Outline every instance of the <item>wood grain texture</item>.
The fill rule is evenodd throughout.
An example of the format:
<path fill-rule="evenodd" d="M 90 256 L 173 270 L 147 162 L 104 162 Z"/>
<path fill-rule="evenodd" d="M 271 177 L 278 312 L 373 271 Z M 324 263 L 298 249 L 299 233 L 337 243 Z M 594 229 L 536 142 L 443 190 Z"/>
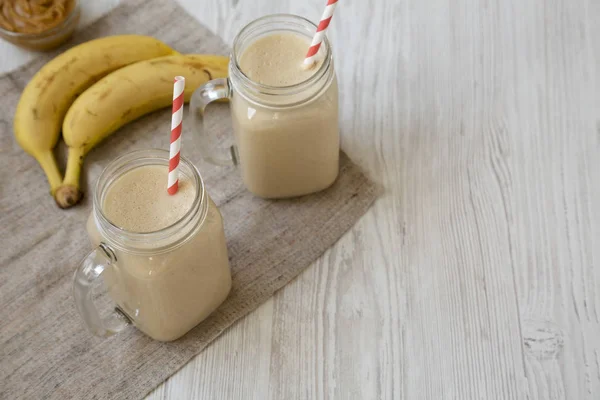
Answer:
<path fill-rule="evenodd" d="M 352 399 L 600 399 L 600 114 L 600 2 L 593 0 L 506 0 L 502 1 L 436 0 L 385 0 L 377 2 L 346 0 L 339 4 L 328 34 L 334 45 L 340 92 L 343 149 L 386 187 L 386 194 L 359 223 L 307 271 L 259 309 L 232 328 L 147 398 L 152 399 Z M 229 43 L 244 24 L 267 13 L 290 12 L 318 21 L 325 1 L 263 0 L 186 0 L 180 2 L 194 16 Z M 0 69 L 7 70 L 27 60 L 31 55 L 0 44 Z M 117 4 L 118 0 L 83 2 L 88 20 Z"/>

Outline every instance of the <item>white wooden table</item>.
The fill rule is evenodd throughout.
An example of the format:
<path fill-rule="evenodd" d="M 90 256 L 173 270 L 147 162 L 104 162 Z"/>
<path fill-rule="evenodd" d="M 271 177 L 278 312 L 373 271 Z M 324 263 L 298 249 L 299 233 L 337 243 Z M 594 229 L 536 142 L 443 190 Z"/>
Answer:
<path fill-rule="evenodd" d="M 362 220 L 313 266 L 264 305 L 223 334 L 218 340 L 148 397 L 156 399 L 600 399 L 600 0 L 341 0 L 328 35 L 334 42 L 341 93 L 343 149 L 387 189 L 385 195 Z M 230 44 L 242 25 L 264 14 L 288 12 L 319 20 L 325 0 L 182 0 L 186 9 Z M 33 55 L 0 42 L 0 72 L 27 62 Z M 84 25 L 116 5 L 116 0 L 84 0 Z"/>

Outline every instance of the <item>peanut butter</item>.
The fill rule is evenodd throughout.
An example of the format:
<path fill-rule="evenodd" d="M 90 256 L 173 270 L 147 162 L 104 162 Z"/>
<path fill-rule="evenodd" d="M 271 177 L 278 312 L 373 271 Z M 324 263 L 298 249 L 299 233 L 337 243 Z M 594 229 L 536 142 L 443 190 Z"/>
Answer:
<path fill-rule="evenodd" d="M 17 33 L 36 34 L 42 33 L 51 29 L 61 24 L 69 15 L 72 11 L 75 5 L 75 0 L 0 0 L 0 27 L 6 30 Z"/>

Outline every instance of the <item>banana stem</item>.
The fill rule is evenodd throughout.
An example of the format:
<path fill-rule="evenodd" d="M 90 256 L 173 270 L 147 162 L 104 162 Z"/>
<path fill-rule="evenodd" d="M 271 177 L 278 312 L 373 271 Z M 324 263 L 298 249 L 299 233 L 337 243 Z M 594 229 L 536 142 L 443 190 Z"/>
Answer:
<path fill-rule="evenodd" d="M 52 150 L 49 150 L 35 155 L 38 162 L 41 166 L 45 173 L 47 177 L 50 187 L 51 194 L 53 195 L 62 182 L 62 176 L 58 168 L 57 164 L 56 159 Z"/>
<path fill-rule="evenodd" d="M 83 148 L 75 148 L 69 147 L 67 166 L 64 180 L 54 194 L 55 201 L 60 208 L 69 208 L 75 205 L 80 201 L 82 194 L 79 188 L 79 182 L 82 164 L 85 153 Z"/>
<path fill-rule="evenodd" d="M 79 184 L 84 155 L 85 155 L 83 147 L 74 148 L 69 146 L 68 153 L 67 166 L 64 180 L 62 184 L 71 186 L 79 188 Z"/>

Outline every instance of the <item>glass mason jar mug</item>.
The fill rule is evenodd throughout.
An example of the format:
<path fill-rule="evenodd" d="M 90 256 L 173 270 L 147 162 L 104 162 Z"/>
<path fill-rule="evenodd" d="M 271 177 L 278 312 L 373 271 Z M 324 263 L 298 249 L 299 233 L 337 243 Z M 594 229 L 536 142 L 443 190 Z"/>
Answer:
<path fill-rule="evenodd" d="M 240 165 L 244 185 L 255 195 L 266 198 L 282 198 L 304 195 L 325 189 L 335 181 L 339 170 L 338 88 L 334 68 L 331 47 L 326 37 L 318 54 L 324 59 L 312 76 L 302 82 L 289 86 L 269 86 L 251 80 L 240 67 L 240 58 L 249 45 L 261 38 L 272 34 L 291 33 L 307 38 L 308 45 L 317 27 L 308 20 L 297 16 L 281 14 L 268 16 L 255 20 L 242 29 L 234 40 L 229 66 L 229 78 L 212 80 L 195 91 L 191 100 L 190 111 L 203 157 L 208 161 L 218 165 Z M 235 142 L 233 146 L 221 146 L 215 134 L 207 131 L 203 125 L 205 109 L 210 102 L 229 97 Z"/>
<path fill-rule="evenodd" d="M 141 233 L 130 232 L 116 226 L 108 220 L 102 209 L 108 188 L 123 174 L 133 169 L 150 165 L 169 165 L 169 152 L 161 150 L 142 150 L 130 153 L 113 161 L 103 172 L 98 180 L 93 200 L 93 209 L 87 223 L 87 230 L 92 244 L 96 247 L 83 261 L 75 273 L 73 290 L 76 306 L 88 328 L 97 336 L 108 336 L 122 330 L 130 323 L 152 338 L 161 341 L 172 341 L 182 336 L 212 313 L 226 299 L 231 287 L 231 276 L 221 214 L 206 192 L 199 171 L 183 156 L 180 161 L 180 173 L 185 174 L 194 184 L 195 195 L 191 208 L 181 218 L 171 225 L 155 232 Z M 98 296 L 94 288 L 102 284 L 108 296 Z M 109 313 L 102 309 L 101 304 L 107 302 L 111 305 Z"/>

